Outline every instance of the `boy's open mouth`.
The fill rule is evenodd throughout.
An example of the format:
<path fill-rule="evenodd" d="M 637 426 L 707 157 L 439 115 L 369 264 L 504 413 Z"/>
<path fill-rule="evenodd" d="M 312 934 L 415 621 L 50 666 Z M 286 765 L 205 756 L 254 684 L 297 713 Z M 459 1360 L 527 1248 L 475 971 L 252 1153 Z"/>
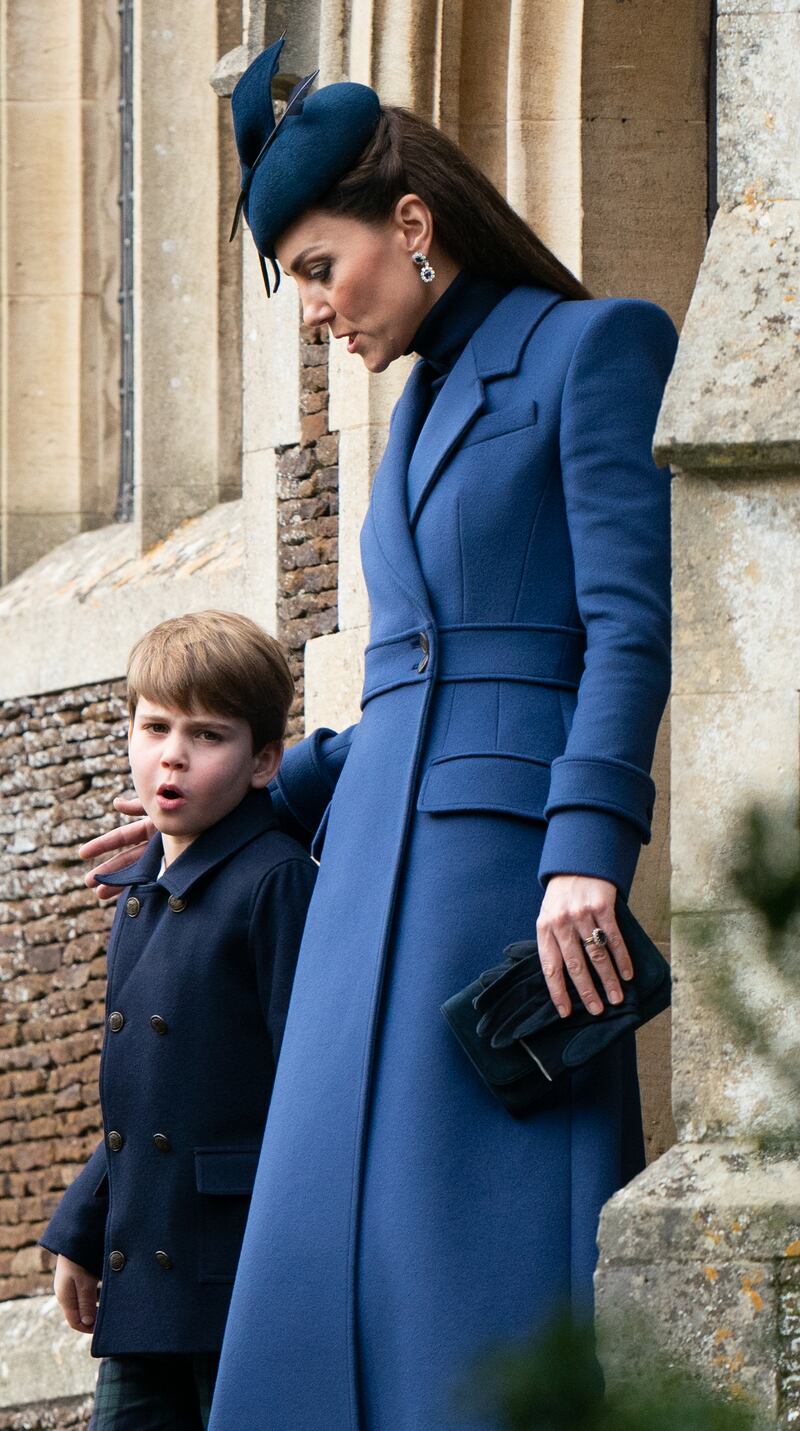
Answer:
<path fill-rule="evenodd" d="M 175 809 L 180 807 L 185 801 L 185 797 L 180 789 L 175 785 L 169 783 L 165 783 L 158 787 L 156 794 L 158 802 L 162 809 Z"/>

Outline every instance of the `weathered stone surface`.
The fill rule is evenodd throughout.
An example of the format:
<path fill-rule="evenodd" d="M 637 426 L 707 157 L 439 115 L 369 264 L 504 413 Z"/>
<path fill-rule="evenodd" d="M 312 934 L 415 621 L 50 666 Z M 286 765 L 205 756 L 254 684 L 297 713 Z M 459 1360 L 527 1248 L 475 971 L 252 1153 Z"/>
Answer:
<path fill-rule="evenodd" d="M 749 200 L 800 199 L 800 176 L 798 172 L 796 120 L 800 109 L 800 71 L 797 60 L 800 49 L 800 14 L 793 6 L 752 14 L 734 13 L 718 17 L 718 198 L 724 209 Z"/>
<path fill-rule="evenodd" d="M 729 1395 L 757 1400 L 767 1412 L 789 1426 L 787 1401 L 793 1396 L 789 1338 L 796 1311 L 800 1266 L 800 1169 L 795 1158 L 768 1154 L 744 1142 L 677 1145 L 607 1203 L 601 1218 L 601 1256 L 596 1279 L 597 1303 L 604 1364 L 612 1377 L 625 1376 L 656 1347 L 675 1363 L 693 1368 Z M 618 1319 L 622 1313 L 638 1326 L 636 1339 L 620 1339 Z"/>
<path fill-rule="evenodd" d="M 797 556 L 800 527 L 800 488 L 792 470 L 773 476 L 678 475 L 673 482 L 673 694 L 792 691 L 800 664 L 800 633 L 795 615 L 800 608 L 800 561 Z"/>
<path fill-rule="evenodd" d="M 170 615 L 212 606 L 242 610 L 257 617 L 254 597 L 246 576 L 243 502 L 227 502 L 182 525 L 168 538 L 141 557 L 137 556 L 134 529 L 127 523 L 80 535 L 43 558 L 0 591 L 0 699 L 28 691 L 79 689 L 88 681 L 108 680 L 124 673 L 128 651 L 145 629 Z M 86 770 L 76 765 L 73 779 L 80 779 Z"/>
<path fill-rule="evenodd" d="M 3 1353 L 0 1363 L 0 1409 L 51 1400 L 58 1402 L 89 1396 L 93 1392 L 97 1371 L 97 1362 L 92 1360 L 89 1351 L 90 1338 L 76 1333 L 68 1327 L 53 1296 L 39 1296 L 0 1304 L 0 1343 Z M 61 1422 L 42 1422 L 31 1420 L 27 1424 L 32 1427 L 62 1426 Z M 64 1426 L 83 1425 L 82 1419 L 64 1421 Z M 0 1428 L 12 1428 L 16 1423 L 0 1419 Z"/>
<path fill-rule="evenodd" d="M 800 445 L 796 417 L 800 399 L 800 202 L 767 203 L 752 199 L 731 211 L 717 213 L 705 258 L 683 328 L 680 349 L 666 391 L 655 436 L 656 460 L 682 468 L 735 468 L 747 471 L 768 467 L 800 467 Z"/>

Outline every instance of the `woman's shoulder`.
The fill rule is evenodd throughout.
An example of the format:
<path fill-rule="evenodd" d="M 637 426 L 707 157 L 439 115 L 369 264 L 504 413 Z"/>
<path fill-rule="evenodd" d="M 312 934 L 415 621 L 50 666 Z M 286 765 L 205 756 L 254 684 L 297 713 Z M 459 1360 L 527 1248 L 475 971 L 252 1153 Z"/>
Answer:
<path fill-rule="evenodd" d="M 635 355 L 654 359 L 657 367 L 668 372 L 674 358 L 677 342 L 677 334 L 671 318 L 665 310 L 650 300 L 631 297 L 599 297 L 586 299 L 559 298 L 545 309 L 543 321 L 535 327 L 546 339 L 551 357 L 559 356 L 565 368 L 577 361 L 580 366 L 585 358 L 592 365 L 618 360 L 623 354 L 635 360 Z M 543 289 L 519 286 L 508 297 L 524 312 L 541 309 Z M 540 351 L 538 340 L 534 350 Z M 532 362 L 535 351 L 530 349 Z"/>
<path fill-rule="evenodd" d="M 637 297 L 608 297 L 604 296 L 578 300 L 563 298 L 551 311 L 554 324 L 577 337 L 601 338 L 607 340 L 612 336 L 618 341 L 650 336 L 666 340 L 674 347 L 678 337 L 669 313 L 653 301 Z"/>

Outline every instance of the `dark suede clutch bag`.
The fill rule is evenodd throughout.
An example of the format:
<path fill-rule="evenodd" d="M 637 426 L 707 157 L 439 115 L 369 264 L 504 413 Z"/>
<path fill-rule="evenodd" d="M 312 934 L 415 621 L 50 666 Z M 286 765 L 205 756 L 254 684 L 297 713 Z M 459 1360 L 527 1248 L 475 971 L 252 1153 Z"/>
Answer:
<path fill-rule="evenodd" d="M 524 1117 L 551 1100 L 558 1084 L 629 1031 L 639 1027 L 670 1005 L 671 978 L 669 965 L 620 896 L 616 905 L 616 919 L 634 968 L 633 980 L 620 980 L 624 995 L 623 1003 L 611 1006 L 590 960 L 586 961 L 604 1008 L 602 1014 L 591 1015 L 571 989 L 572 1012 L 563 1020 L 555 1009 L 542 972 L 535 940 L 520 941 L 505 948 L 503 963 L 487 971 L 440 1007 L 447 1023 L 485 1083 L 513 1117 Z"/>

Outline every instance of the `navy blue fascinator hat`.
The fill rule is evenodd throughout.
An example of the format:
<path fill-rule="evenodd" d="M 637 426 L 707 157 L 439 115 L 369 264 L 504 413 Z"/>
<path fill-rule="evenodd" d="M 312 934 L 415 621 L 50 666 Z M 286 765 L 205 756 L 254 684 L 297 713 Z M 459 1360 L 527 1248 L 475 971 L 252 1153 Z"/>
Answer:
<path fill-rule="evenodd" d="M 283 36 L 252 62 L 233 90 L 231 102 L 235 137 L 241 168 L 241 187 L 231 234 L 233 240 L 243 213 L 258 249 L 267 295 L 270 291 L 266 260 L 272 264 L 276 289 L 281 279 L 273 245 L 281 233 L 352 168 L 374 133 L 380 116 L 380 100 L 370 87 L 349 82 L 328 85 L 309 96 L 308 92 L 318 70 L 300 81 L 291 92 L 281 120 L 276 123 L 271 88 L 284 43 Z"/>

